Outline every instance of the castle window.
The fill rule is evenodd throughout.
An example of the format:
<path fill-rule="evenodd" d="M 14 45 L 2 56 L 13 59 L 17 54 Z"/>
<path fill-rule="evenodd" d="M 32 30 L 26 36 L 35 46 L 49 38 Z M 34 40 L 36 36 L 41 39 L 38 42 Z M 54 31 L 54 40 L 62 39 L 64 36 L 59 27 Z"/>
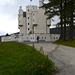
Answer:
<path fill-rule="evenodd" d="M 46 40 L 46 37 L 45 38 Z"/>
<path fill-rule="evenodd" d="M 42 38 L 43 40 L 43 37 Z"/>
<path fill-rule="evenodd" d="M 20 21 L 19 22 L 20 24 Z"/>
<path fill-rule="evenodd" d="M 33 15 L 34 15 L 34 14 L 33 13 Z"/>
<path fill-rule="evenodd" d="M 29 17 L 28 18 L 29 20 Z"/>
<path fill-rule="evenodd" d="M 29 26 L 29 23 L 28 24 Z"/>
<path fill-rule="evenodd" d="M 29 13 L 29 8 L 28 11 Z"/>
<path fill-rule="evenodd" d="M 23 36 L 23 35 L 24 34 L 20 35 Z"/>
<path fill-rule="evenodd" d="M 28 29 L 29 31 L 29 28 Z"/>

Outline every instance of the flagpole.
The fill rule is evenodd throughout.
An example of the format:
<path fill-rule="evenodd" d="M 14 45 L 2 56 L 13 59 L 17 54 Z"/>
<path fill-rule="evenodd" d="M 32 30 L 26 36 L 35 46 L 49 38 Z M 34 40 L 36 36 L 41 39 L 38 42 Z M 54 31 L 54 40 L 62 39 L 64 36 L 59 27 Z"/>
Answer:
<path fill-rule="evenodd" d="M 32 0 L 30 0 L 30 5 L 32 5 Z"/>

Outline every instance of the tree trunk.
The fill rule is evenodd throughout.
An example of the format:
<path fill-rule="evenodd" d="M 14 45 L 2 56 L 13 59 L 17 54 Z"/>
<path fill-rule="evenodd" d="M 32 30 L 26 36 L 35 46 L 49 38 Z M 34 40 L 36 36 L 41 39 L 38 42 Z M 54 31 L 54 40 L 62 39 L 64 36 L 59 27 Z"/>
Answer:
<path fill-rule="evenodd" d="M 73 39 L 73 7 L 74 5 L 73 0 L 71 0 L 71 22 L 69 23 L 71 23 L 70 27 L 69 36 L 69 40 L 72 41 Z"/>
<path fill-rule="evenodd" d="M 62 0 L 61 0 L 60 9 L 60 17 L 61 29 L 60 38 L 62 41 L 63 37 L 63 26 L 62 21 L 63 23 L 62 17 L 63 19 L 62 12 Z"/>
<path fill-rule="evenodd" d="M 64 35 L 63 40 L 66 41 L 66 0 L 65 0 L 64 7 Z"/>

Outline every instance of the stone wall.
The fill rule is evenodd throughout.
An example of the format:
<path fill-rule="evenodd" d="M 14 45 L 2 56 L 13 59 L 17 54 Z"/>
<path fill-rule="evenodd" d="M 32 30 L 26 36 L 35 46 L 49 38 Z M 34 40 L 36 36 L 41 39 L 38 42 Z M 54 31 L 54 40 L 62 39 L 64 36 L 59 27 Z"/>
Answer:
<path fill-rule="evenodd" d="M 59 34 L 11 34 L 11 36 L 3 36 L 2 38 L 2 42 L 12 41 L 23 42 L 37 42 L 37 36 L 39 36 L 39 41 L 42 42 L 52 42 L 58 40 L 60 36 Z"/>

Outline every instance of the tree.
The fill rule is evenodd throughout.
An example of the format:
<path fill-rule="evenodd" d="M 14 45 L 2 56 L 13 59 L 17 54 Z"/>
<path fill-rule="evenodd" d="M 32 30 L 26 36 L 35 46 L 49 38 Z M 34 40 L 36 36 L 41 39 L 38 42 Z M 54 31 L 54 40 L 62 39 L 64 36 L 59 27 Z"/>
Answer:
<path fill-rule="evenodd" d="M 66 6 L 66 0 L 64 2 L 64 35 L 63 40 L 66 41 L 66 9 L 67 11 Z"/>
<path fill-rule="evenodd" d="M 70 40 L 72 41 L 73 39 L 73 21 L 74 23 L 73 18 L 74 7 L 74 3 L 73 0 L 69 1 L 71 2 L 70 5 L 71 13 L 71 17 L 70 26 L 69 39 Z"/>
<path fill-rule="evenodd" d="M 75 6 L 75 0 L 47 0 L 50 2 L 46 4 L 44 2 L 44 5 L 42 7 L 46 9 L 46 10 L 45 14 L 49 17 L 47 18 L 51 18 L 50 19 L 56 15 L 59 15 L 60 17 L 60 22 L 56 25 L 60 25 L 61 27 L 61 32 L 60 39 L 63 39 L 65 42 L 66 38 L 66 25 L 68 25 L 70 27 L 69 32 L 69 40 L 73 40 L 73 33 L 74 19 L 74 10 L 75 12 L 74 8 L 75 10 L 74 4 Z M 63 26 L 64 26 L 65 27 L 63 27 Z M 64 28 L 64 31 L 63 29 Z"/>
<path fill-rule="evenodd" d="M 6 35 L 7 36 L 9 36 L 8 32 Z"/>

